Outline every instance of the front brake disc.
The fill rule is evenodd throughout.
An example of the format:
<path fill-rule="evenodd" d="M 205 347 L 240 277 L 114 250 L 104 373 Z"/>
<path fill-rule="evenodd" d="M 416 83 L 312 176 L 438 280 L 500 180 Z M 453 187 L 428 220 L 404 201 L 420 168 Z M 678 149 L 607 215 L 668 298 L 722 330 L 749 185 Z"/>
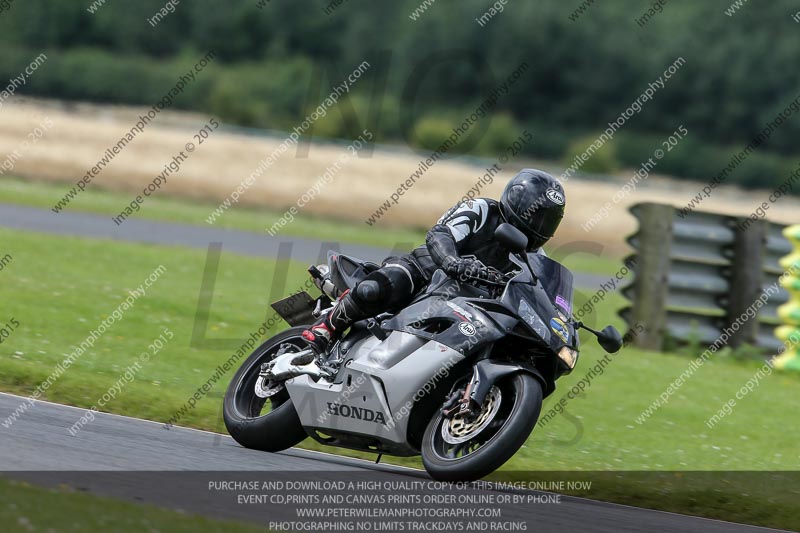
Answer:
<path fill-rule="evenodd" d="M 457 414 L 443 423 L 441 432 L 443 440 L 449 444 L 460 444 L 471 440 L 487 427 L 493 420 L 499 410 L 502 399 L 502 395 L 499 387 L 493 386 L 489 393 L 485 399 L 480 411 L 477 415 L 461 414 Z"/>

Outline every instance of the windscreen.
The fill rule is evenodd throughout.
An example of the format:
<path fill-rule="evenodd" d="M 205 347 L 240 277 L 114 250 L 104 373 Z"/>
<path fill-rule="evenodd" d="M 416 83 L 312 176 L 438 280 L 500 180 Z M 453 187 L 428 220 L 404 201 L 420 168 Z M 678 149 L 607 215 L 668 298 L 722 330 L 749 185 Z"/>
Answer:
<path fill-rule="evenodd" d="M 569 316 L 572 314 L 573 300 L 573 275 L 568 269 L 552 259 L 536 253 L 529 253 L 528 257 L 534 272 L 539 279 L 545 291 L 549 296 L 552 303 L 559 309 Z"/>

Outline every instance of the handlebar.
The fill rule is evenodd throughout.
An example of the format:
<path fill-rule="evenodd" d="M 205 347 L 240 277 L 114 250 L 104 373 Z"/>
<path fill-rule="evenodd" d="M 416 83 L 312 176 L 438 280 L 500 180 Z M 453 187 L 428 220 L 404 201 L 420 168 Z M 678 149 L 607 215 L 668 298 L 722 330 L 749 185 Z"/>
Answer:
<path fill-rule="evenodd" d="M 505 287 L 510 279 L 511 279 L 508 274 L 504 275 L 501 274 L 505 280 L 501 282 L 496 281 L 487 279 L 483 277 L 477 276 L 471 276 L 466 274 L 458 275 L 458 280 L 466 282 L 474 282 L 495 287 Z"/>

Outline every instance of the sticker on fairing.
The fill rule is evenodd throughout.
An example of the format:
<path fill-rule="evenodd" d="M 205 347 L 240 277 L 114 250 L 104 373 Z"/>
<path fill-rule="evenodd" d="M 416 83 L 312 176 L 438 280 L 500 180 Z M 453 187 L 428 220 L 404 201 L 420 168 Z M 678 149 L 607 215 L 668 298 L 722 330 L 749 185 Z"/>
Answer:
<path fill-rule="evenodd" d="M 569 343 L 569 330 L 565 322 L 559 318 L 552 318 L 550 324 L 551 328 L 561 340 L 565 343 Z"/>
<path fill-rule="evenodd" d="M 468 337 L 473 337 L 477 332 L 477 328 L 471 323 L 467 322 L 463 322 L 459 324 L 459 331 L 464 335 Z"/>
<path fill-rule="evenodd" d="M 448 306 L 457 314 L 462 316 L 466 320 L 473 320 L 473 315 L 469 312 L 464 309 L 460 306 L 452 302 L 449 301 L 445 304 Z"/>
<path fill-rule="evenodd" d="M 566 313 L 570 313 L 571 311 L 571 307 L 569 303 L 563 296 L 559 295 L 557 297 L 556 295 L 555 303 L 563 309 Z"/>

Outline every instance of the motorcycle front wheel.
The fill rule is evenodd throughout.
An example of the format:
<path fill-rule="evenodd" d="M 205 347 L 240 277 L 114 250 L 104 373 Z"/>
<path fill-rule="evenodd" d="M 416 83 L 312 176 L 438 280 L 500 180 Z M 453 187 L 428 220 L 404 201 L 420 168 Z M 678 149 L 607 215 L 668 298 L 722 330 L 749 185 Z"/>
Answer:
<path fill-rule="evenodd" d="M 229 433 L 238 443 L 247 448 L 270 452 L 278 452 L 295 446 L 307 437 L 287 390 L 282 384 L 275 384 L 270 387 L 270 397 L 263 398 L 256 394 L 257 385 L 263 390 L 263 385 L 259 383 L 261 365 L 287 352 L 300 351 L 307 346 L 301 335 L 305 327 L 296 327 L 287 330 L 266 341 L 253 352 L 234 375 L 225 395 L 223 412 L 224 422 Z"/>
<path fill-rule="evenodd" d="M 441 481 L 473 481 L 492 473 L 510 459 L 528 439 L 538 419 L 542 407 L 543 395 L 541 384 L 531 374 L 519 373 L 504 377 L 492 387 L 477 415 L 469 416 L 459 414 L 448 419 L 439 411 L 429 423 L 423 436 L 421 454 L 426 471 L 435 479 Z"/>

